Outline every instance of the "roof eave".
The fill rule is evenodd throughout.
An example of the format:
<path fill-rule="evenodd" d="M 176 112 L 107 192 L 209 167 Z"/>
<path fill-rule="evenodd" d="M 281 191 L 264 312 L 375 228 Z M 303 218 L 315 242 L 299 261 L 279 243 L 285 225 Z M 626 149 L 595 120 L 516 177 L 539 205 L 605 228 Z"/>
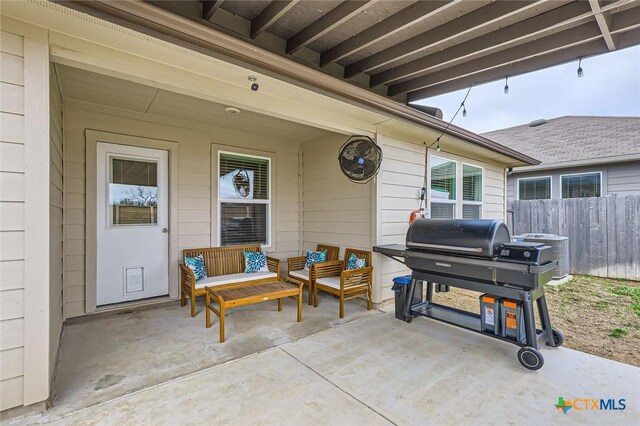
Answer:
<path fill-rule="evenodd" d="M 333 97 L 377 111 L 386 113 L 406 121 L 440 131 L 445 130 L 447 123 L 396 101 L 370 91 L 293 61 L 221 32 L 165 10 L 143 2 L 106 2 L 91 0 L 60 2 L 86 13 L 97 14 L 99 18 L 110 20 L 117 18 L 114 23 L 134 25 L 133 29 L 150 31 L 174 38 L 226 56 L 285 78 L 292 82 L 320 89 Z M 541 164 L 538 160 L 460 127 L 451 124 L 447 130 L 448 134 L 483 147 L 529 165 Z"/>
<path fill-rule="evenodd" d="M 571 168 L 589 166 L 593 166 L 612 163 L 616 163 L 636 161 L 640 161 L 640 153 L 637 154 L 613 156 L 596 158 L 592 159 L 568 161 L 552 163 L 545 163 L 536 165 L 517 167 L 513 169 L 512 173 L 514 174 L 530 172 L 556 169 Z"/>

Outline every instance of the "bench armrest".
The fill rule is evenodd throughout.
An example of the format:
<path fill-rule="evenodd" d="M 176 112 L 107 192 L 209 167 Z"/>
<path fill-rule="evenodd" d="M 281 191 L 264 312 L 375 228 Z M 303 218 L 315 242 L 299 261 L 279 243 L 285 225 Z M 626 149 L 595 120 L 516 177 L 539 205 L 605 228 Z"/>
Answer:
<path fill-rule="evenodd" d="M 280 274 L 281 260 L 276 258 L 267 256 L 266 258 L 268 267 L 270 271 L 275 273 L 278 275 L 277 279 L 280 280 Z"/>
<path fill-rule="evenodd" d="M 287 259 L 287 271 L 289 275 L 291 271 L 296 271 L 304 269 L 306 258 L 306 256 L 299 256 L 295 257 L 291 257 Z"/>
<path fill-rule="evenodd" d="M 339 260 L 333 260 L 325 262 L 317 263 L 312 265 L 312 274 L 311 274 L 314 279 L 325 277 L 336 277 L 340 276 L 343 268 L 343 261 Z"/>
<path fill-rule="evenodd" d="M 195 277 L 194 271 L 193 270 L 182 263 L 179 264 L 180 267 L 181 273 L 181 279 L 182 283 L 191 286 L 196 282 Z"/>

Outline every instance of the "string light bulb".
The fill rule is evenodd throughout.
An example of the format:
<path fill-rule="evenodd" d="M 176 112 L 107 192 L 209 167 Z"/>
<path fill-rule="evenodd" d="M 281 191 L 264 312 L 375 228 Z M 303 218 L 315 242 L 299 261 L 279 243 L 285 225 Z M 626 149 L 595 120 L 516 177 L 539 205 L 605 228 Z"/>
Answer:
<path fill-rule="evenodd" d="M 437 143 L 437 149 L 436 147 L 437 152 L 440 152 L 441 151 L 440 142 L 440 138 L 438 138 Z"/>
<path fill-rule="evenodd" d="M 505 95 L 509 93 L 508 79 L 508 75 L 507 77 L 506 75 L 505 80 L 504 93 Z"/>
<path fill-rule="evenodd" d="M 463 117 L 466 117 L 467 115 L 466 107 L 463 101 L 462 105 L 463 109 Z"/>
<path fill-rule="evenodd" d="M 579 59 L 579 65 L 577 70 L 577 74 L 578 78 L 584 77 L 582 76 L 584 75 L 583 68 L 581 66 L 581 62 L 582 58 L 581 56 Z"/>

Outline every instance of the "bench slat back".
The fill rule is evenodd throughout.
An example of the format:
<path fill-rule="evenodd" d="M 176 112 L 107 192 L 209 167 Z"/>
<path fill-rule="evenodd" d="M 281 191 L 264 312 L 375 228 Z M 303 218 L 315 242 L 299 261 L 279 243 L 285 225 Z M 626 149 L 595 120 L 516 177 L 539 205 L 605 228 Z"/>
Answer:
<path fill-rule="evenodd" d="M 188 257 L 203 255 L 208 276 L 216 276 L 239 273 L 245 272 L 245 259 L 243 253 L 245 251 L 255 252 L 260 251 L 260 245 L 245 245 L 243 246 L 232 246 L 207 248 L 187 249 L 183 250 L 183 258 Z"/>

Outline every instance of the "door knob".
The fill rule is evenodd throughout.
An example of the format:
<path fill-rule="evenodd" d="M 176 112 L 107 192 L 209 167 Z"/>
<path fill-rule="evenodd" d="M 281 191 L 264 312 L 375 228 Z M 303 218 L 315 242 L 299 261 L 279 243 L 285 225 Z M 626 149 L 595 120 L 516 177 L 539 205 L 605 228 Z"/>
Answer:
<path fill-rule="evenodd" d="M 168 233 L 168 229 L 166 228 L 162 228 L 161 231 L 163 233 Z"/>

